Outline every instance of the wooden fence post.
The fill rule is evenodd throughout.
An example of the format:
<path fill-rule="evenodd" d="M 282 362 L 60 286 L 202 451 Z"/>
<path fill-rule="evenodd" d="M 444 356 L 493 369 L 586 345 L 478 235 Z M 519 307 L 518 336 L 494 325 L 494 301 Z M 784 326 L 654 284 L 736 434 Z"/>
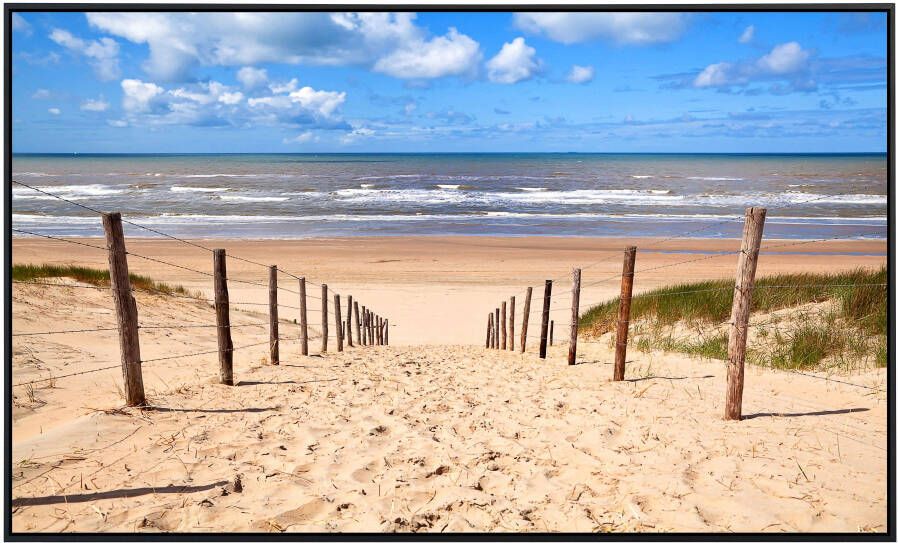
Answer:
<path fill-rule="evenodd" d="M 766 214 L 766 208 L 751 207 L 746 210 L 742 242 L 737 267 L 728 346 L 727 389 L 724 419 L 730 420 L 742 420 L 742 400 L 744 384 L 744 366 L 748 327 L 755 276 Z"/>
<path fill-rule="evenodd" d="M 545 359 L 546 357 L 550 308 L 551 298 L 552 280 L 545 280 L 543 307 L 540 338 L 539 357 Z"/>
<path fill-rule="evenodd" d="M 531 298 L 532 292 L 532 287 L 528 287 L 524 305 L 522 321 L 522 326 L 520 342 L 520 352 L 524 353 L 526 349 L 526 342 L 528 330 Z"/>
<path fill-rule="evenodd" d="M 376 346 L 374 335 L 374 319 L 375 315 L 369 308 L 368 315 L 368 323 L 369 345 Z"/>
<path fill-rule="evenodd" d="M 361 334 L 360 343 L 365 346 L 369 345 L 367 339 L 368 335 L 367 332 L 368 312 L 367 308 L 363 304 L 361 307 L 362 314 L 361 315 Z"/>
<path fill-rule="evenodd" d="M 619 311 L 616 334 L 615 360 L 613 381 L 622 381 L 625 377 L 626 360 L 630 314 L 635 265 L 636 247 L 632 245 L 625 250 L 623 268 L 621 279 L 621 291 L 619 299 Z"/>
<path fill-rule="evenodd" d="M 377 318 L 377 329 L 378 341 L 378 345 L 382 346 L 383 344 L 383 318 L 379 316 Z"/>
<path fill-rule="evenodd" d="M 357 343 L 359 346 L 363 345 L 361 334 L 361 329 L 359 317 L 360 316 L 359 309 L 359 305 L 357 301 L 353 301 L 353 308 L 355 320 L 356 337 Z"/>
<path fill-rule="evenodd" d="M 506 302 L 503 301 L 501 304 L 501 350 L 507 350 L 507 338 L 506 315 Z"/>
<path fill-rule="evenodd" d="M 573 366 L 576 362 L 577 340 L 578 333 L 579 306 L 581 275 L 581 269 L 573 269 L 572 300 L 571 313 L 570 336 L 568 359 L 568 364 Z"/>
<path fill-rule="evenodd" d="M 353 299 L 352 295 L 348 295 L 347 304 L 347 310 L 345 335 L 347 342 L 347 346 L 353 347 L 352 330 L 352 319 Z"/>
<path fill-rule="evenodd" d="M 321 311 L 322 315 L 322 343 L 320 352 L 325 353 L 327 352 L 328 335 L 328 293 L 326 284 L 321 284 L 321 299 L 322 307 Z"/>
<path fill-rule="evenodd" d="M 233 386 L 233 345 L 231 335 L 229 313 L 229 297 L 227 285 L 226 260 L 226 254 L 224 249 L 214 249 L 213 254 L 214 295 L 217 327 L 217 331 L 220 377 L 220 383 Z"/>
<path fill-rule="evenodd" d="M 269 266 L 269 324 L 270 331 L 269 346 L 270 354 L 269 358 L 272 365 L 279 365 L 279 356 L 278 299 L 277 270 L 277 266 Z"/>
<path fill-rule="evenodd" d="M 508 349 L 514 352 L 514 341 L 515 329 L 514 325 L 515 315 L 515 296 L 511 296 L 510 300 L 509 313 L 509 334 L 508 338 L 509 340 Z"/>
<path fill-rule="evenodd" d="M 494 312 L 494 333 L 495 337 L 494 348 L 498 350 L 500 347 L 500 309 L 497 307 Z"/>
<path fill-rule="evenodd" d="M 491 348 L 492 330 L 492 311 L 488 315 L 486 337 L 485 348 Z"/>
<path fill-rule="evenodd" d="M 306 282 L 304 277 L 300 277 L 299 282 L 300 312 L 300 327 L 301 351 L 302 355 L 307 356 L 308 354 L 308 325 L 306 299 Z"/>
<path fill-rule="evenodd" d="M 341 313 L 340 298 L 339 294 L 334 294 L 334 308 L 335 326 L 337 349 L 338 353 L 343 351 L 343 326 Z"/>
<path fill-rule="evenodd" d="M 549 345 L 552 346 L 554 345 L 554 320 L 550 320 L 549 337 Z"/>
<path fill-rule="evenodd" d="M 384 324 L 384 343 L 385 345 L 389 345 L 389 319 L 385 319 Z"/>
<path fill-rule="evenodd" d="M 138 329 L 138 318 L 136 301 L 132 295 L 125 243 L 120 212 L 103 214 L 102 220 L 106 239 L 111 287 L 116 312 L 120 344 L 122 370 L 127 406 L 141 406 L 146 404 L 142 375 Z"/>

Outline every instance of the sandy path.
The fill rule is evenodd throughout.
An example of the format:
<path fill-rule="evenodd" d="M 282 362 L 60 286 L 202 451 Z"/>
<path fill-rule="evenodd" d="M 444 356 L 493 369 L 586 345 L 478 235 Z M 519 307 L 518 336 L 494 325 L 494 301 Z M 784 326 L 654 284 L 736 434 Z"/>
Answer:
<path fill-rule="evenodd" d="M 382 347 L 303 359 L 288 349 L 286 365 L 250 368 L 233 388 L 202 381 L 153 399 L 159 410 L 94 412 L 56 431 L 15 444 L 14 530 L 137 531 L 171 530 L 330 531 L 426 530 L 431 531 L 605 531 L 832 531 L 883 530 L 885 521 L 885 394 L 807 377 L 749 369 L 744 422 L 721 421 L 724 373 L 722 364 L 659 355 L 634 361 L 629 382 L 609 383 L 610 352 L 591 344 L 581 366 L 565 366 L 563 347 L 554 347 L 549 360 L 470 347 Z M 849 378 L 869 385 L 885 376 Z M 241 475 L 243 492 L 234 492 L 232 481 Z"/>

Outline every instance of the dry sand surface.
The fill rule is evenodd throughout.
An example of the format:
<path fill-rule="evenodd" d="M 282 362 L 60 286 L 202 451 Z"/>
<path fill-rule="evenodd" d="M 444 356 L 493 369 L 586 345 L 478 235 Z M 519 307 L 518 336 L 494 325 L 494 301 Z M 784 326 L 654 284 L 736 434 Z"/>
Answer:
<path fill-rule="evenodd" d="M 145 363 L 143 373 L 152 410 L 122 409 L 120 369 L 104 370 L 13 389 L 13 531 L 715 531 L 885 531 L 886 518 L 886 371 L 824 376 L 747 367 L 743 422 L 721 421 L 725 376 L 724 364 L 674 354 L 630 352 L 626 382 L 614 383 L 608 339 L 581 345 L 577 366 L 566 366 L 567 347 L 556 344 L 546 361 L 537 359 L 532 338 L 524 355 L 482 348 L 486 312 L 521 286 L 561 274 L 564 286 L 572 263 L 584 265 L 584 284 L 620 272 L 616 240 L 438 239 L 224 243 L 234 254 L 278 264 L 357 296 L 397 322 L 389 347 L 364 347 L 318 355 L 319 341 L 311 341 L 313 356 L 301 357 L 297 341 L 284 341 L 280 367 L 266 364 L 267 343 L 266 326 L 234 328 L 236 387 L 218 385 L 216 354 Z M 116 326 L 109 293 L 62 280 L 70 287 L 13 286 L 13 333 Z M 13 383 L 114 366 L 119 362 L 116 331 L 16 337 L 13 344 Z M 205 302 L 136 293 L 140 320 L 144 325 L 204 325 L 214 322 L 212 309 Z M 144 360 L 215 349 L 214 329 L 145 329 L 140 332 Z M 763 255 L 758 272 L 834 270 L 883 264 L 883 256 Z M 13 262 L 103 264 L 104 252 L 16 239 Z M 637 290 L 665 283 L 731 275 L 736 258 L 727 256 L 636 276 Z M 212 257 L 165 242 L 129 240 L 128 250 L 208 271 Z M 133 271 L 212 293 L 204 277 L 131 258 Z M 886 250 L 882 242 L 815 244 L 814 251 L 873 253 Z M 705 256 L 646 252 L 637 256 L 638 269 Z M 263 282 L 265 269 L 229 261 L 231 276 Z M 265 324 L 268 315 L 247 310 L 231 312 L 233 325 Z M 234 286 L 231 299 L 264 300 L 265 290 Z M 605 298 L 618 287 L 614 283 L 584 291 L 584 303 Z M 708 241 L 706 250 L 731 249 L 735 241 Z M 298 328 L 285 320 L 281 335 L 296 338 Z M 615 259 L 586 269 L 585 264 L 611 256 Z"/>

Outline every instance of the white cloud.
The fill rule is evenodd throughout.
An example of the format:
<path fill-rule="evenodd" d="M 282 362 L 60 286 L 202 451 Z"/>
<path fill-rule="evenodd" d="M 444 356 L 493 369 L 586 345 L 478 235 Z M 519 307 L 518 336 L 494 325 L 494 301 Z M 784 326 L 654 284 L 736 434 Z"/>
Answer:
<path fill-rule="evenodd" d="M 318 141 L 319 138 L 311 131 L 306 131 L 292 138 L 285 138 L 282 140 L 284 144 L 299 143 L 308 143 L 314 141 Z"/>
<path fill-rule="evenodd" d="M 126 79 L 121 82 L 121 86 L 123 91 L 123 107 L 126 111 L 133 112 L 141 112 L 148 111 L 151 105 L 151 101 L 163 93 L 164 89 L 156 84 L 133 79 Z"/>
<path fill-rule="evenodd" d="M 738 85 L 746 85 L 755 81 L 783 79 L 790 81 L 795 88 L 810 88 L 816 85 L 808 76 L 810 52 L 801 48 L 799 43 L 795 41 L 777 45 L 767 54 L 754 61 L 747 61 L 735 63 L 721 62 L 709 65 L 693 80 L 692 85 L 697 88 L 728 87 Z"/>
<path fill-rule="evenodd" d="M 458 33 L 454 27 L 444 36 L 436 37 L 428 41 L 416 40 L 408 42 L 401 48 L 379 59 L 373 66 L 374 70 L 399 78 L 408 79 L 426 79 L 443 77 L 453 75 L 469 75 L 474 73 L 482 57 L 478 43 L 466 35 Z"/>
<path fill-rule="evenodd" d="M 116 119 L 112 120 L 108 120 L 107 122 L 110 126 L 117 127 L 126 127 L 128 126 L 128 122 L 124 120 L 119 119 Z"/>
<path fill-rule="evenodd" d="M 298 86 L 298 81 L 295 77 L 286 83 L 272 83 L 269 87 L 272 93 L 277 94 L 286 94 L 295 91 Z"/>
<path fill-rule="evenodd" d="M 738 39 L 739 43 L 743 43 L 744 44 L 749 43 L 753 40 L 755 31 L 755 27 L 752 25 L 748 25 Z"/>
<path fill-rule="evenodd" d="M 235 105 L 239 103 L 243 100 L 244 96 L 241 92 L 224 92 L 218 96 L 218 101 L 224 104 L 229 105 Z"/>
<path fill-rule="evenodd" d="M 341 137 L 341 143 L 346 144 L 354 143 L 358 139 L 371 137 L 375 134 L 374 130 L 364 127 L 356 127 L 350 132 Z"/>
<path fill-rule="evenodd" d="M 36 90 L 32 95 L 32 99 L 48 99 L 52 97 L 52 93 L 47 89 L 40 88 Z"/>
<path fill-rule="evenodd" d="M 708 65 L 696 78 L 693 83 L 695 87 L 699 88 L 724 86 L 731 83 L 731 73 L 733 69 L 733 65 L 725 62 Z"/>
<path fill-rule="evenodd" d="M 32 28 L 30 24 L 23 16 L 18 13 L 12 13 L 12 28 L 14 32 L 21 32 L 30 35 L 32 32 Z"/>
<path fill-rule="evenodd" d="M 55 115 L 59 115 L 61 114 L 61 110 L 58 108 L 54 108 L 49 108 L 48 111 L 50 114 Z"/>
<path fill-rule="evenodd" d="M 291 101 L 298 103 L 305 109 L 311 110 L 324 117 L 328 117 L 345 102 L 346 92 L 317 91 L 307 86 L 289 94 Z"/>
<path fill-rule="evenodd" d="M 810 56 L 808 51 L 802 49 L 799 43 L 793 41 L 775 46 L 772 51 L 758 60 L 758 67 L 776 74 L 782 74 L 793 73 L 802 69 Z"/>
<path fill-rule="evenodd" d="M 83 102 L 80 107 L 81 110 L 86 111 L 99 112 L 106 111 L 110 104 L 101 98 L 96 100 L 92 99 L 88 99 Z"/>
<path fill-rule="evenodd" d="M 522 37 L 518 37 L 511 42 L 504 43 L 499 53 L 487 62 L 488 78 L 493 82 L 505 84 L 510 84 L 529 79 L 535 75 L 539 69 L 540 65 L 535 49 L 527 45 Z"/>
<path fill-rule="evenodd" d="M 265 69 L 260 69 L 249 66 L 244 66 L 237 73 L 237 80 L 247 89 L 254 89 L 262 86 L 266 84 L 268 80 L 268 76 Z"/>
<path fill-rule="evenodd" d="M 428 39 L 425 29 L 414 25 L 414 13 L 327 13 L 321 12 L 283 13 L 88 13 L 88 22 L 95 28 L 135 43 L 147 44 L 151 53 L 142 68 L 157 81 L 189 80 L 194 66 L 237 66 L 250 67 L 263 63 L 372 66 L 398 52 L 403 53 L 379 64 L 380 71 L 399 77 L 428 77 L 428 73 L 446 72 L 448 76 L 465 73 L 463 57 L 479 46 L 473 40 L 452 30 L 445 36 Z M 452 64 L 448 66 L 427 66 L 430 59 L 442 59 Z M 413 58 L 416 51 L 423 60 Z"/>
<path fill-rule="evenodd" d="M 595 70 L 593 66 L 585 66 L 573 65 L 567 77 L 567 81 L 577 84 L 581 84 L 589 82 L 593 80 L 595 75 Z"/>
<path fill-rule="evenodd" d="M 119 77 L 120 72 L 118 59 L 119 47 L 117 42 L 110 38 L 104 37 L 98 40 L 88 41 L 76 37 L 66 30 L 54 29 L 49 36 L 51 40 L 73 52 L 87 57 L 98 78 L 105 81 L 113 80 Z"/>
<path fill-rule="evenodd" d="M 541 12 L 543 13 L 518 13 L 514 15 L 514 23 L 520 29 L 531 33 L 544 35 L 555 41 L 567 44 L 603 39 L 623 44 L 643 45 L 672 42 L 679 38 L 686 29 L 688 18 L 687 14 L 660 12 L 612 12 L 590 13 L 578 12 L 556 13 Z"/>

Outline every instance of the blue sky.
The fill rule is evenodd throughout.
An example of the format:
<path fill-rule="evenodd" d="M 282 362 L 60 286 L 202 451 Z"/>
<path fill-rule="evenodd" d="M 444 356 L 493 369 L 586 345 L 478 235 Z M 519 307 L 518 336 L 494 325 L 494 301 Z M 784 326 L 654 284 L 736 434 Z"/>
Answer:
<path fill-rule="evenodd" d="M 886 17 L 884 13 L 425 13 L 414 14 L 286 13 L 18 13 L 13 15 L 13 148 L 15 152 L 415 152 L 444 151 L 707 152 L 884 152 L 886 148 Z"/>

